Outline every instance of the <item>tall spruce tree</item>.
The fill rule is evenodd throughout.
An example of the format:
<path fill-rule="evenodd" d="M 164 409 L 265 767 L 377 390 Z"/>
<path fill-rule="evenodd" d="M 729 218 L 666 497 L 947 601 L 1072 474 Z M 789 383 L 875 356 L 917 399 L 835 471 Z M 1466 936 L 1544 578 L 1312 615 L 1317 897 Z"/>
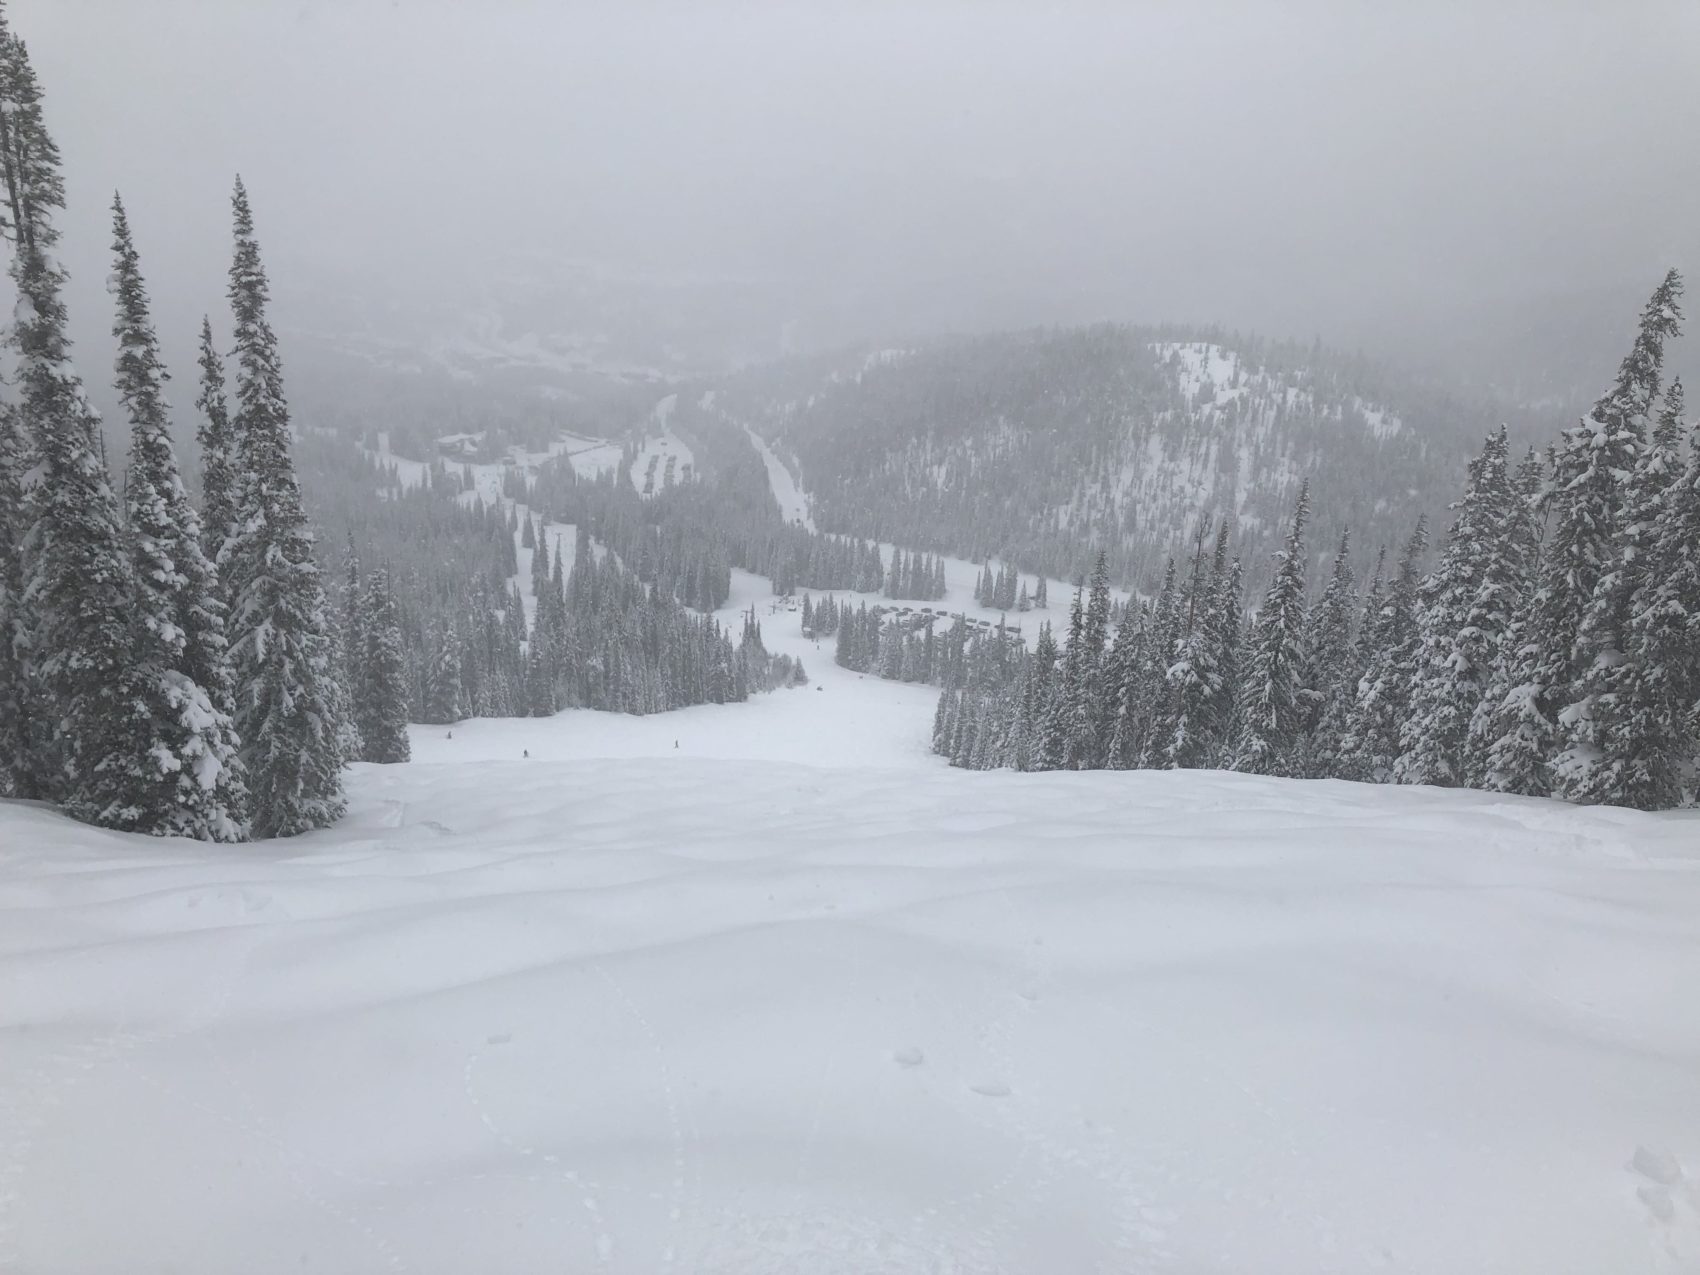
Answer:
<path fill-rule="evenodd" d="M 1164 768 L 1167 739 L 1162 733 L 1161 724 L 1168 715 L 1169 684 L 1167 674 L 1181 630 L 1182 618 L 1182 600 L 1174 558 L 1166 561 L 1164 577 L 1157 597 L 1153 602 L 1141 651 L 1141 661 L 1122 743 L 1127 748 L 1136 737 L 1138 743 L 1137 766 L 1143 768 Z"/>
<path fill-rule="evenodd" d="M 1592 419 L 1609 438 L 1624 437 L 1635 461 L 1628 473 L 1617 473 L 1614 542 L 1606 551 L 1577 634 L 1577 678 L 1571 704 L 1559 714 L 1568 745 L 1553 767 L 1561 794 L 1575 801 L 1623 803 L 1637 799 L 1645 785 L 1632 774 L 1640 751 L 1630 729 L 1637 712 L 1623 696 L 1635 672 L 1625 649 L 1631 602 L 1651 555 L 1653 532 L 1670 483 L 1680 465 L 1677 424 L 1654 426 L 1652 417 L 1661 377 L 1665 341 L 1680 334 L 1682 280 L 1671 270 L 1644 309 L 1637 339 L 1612 391 L 1597 405 Z M 1578 484 L 1582 506 L 1605 484 Z M 1605 457 L 1606 464 L 1621 459 L 1614 450 Z M 1612 744 L 1623 745 L 1614 757 Z"/>
<path fill-rule="evenodd" d="M 122 201 L 114 197 L 112 290 L 118 307 L 113 330 L 118 346 L 115 384 L 131 424 L 131 444 L 125 482 L 125 500 L 135 583 L 133 655 L 138 709 L 146 715 L 148 746 L 127 761 L 132 790 L 126 803 L 140 811 L 134 826 L 149 833 L 221 841 L 238 841 L 246 835 L 246 793 L 231 716 L 232 694 L 222 608 L 217 598 L 215 574 L 202 551 L 200 522 L 180 477 L 170 436 L 162 364 L 138 257 Z"/>
<path fill-rule="evenodd" d="M 1102 764 L 1109 769 L 1130 769 L 1138 764 L 1140 743 L 1137 732 L 1139 681 L 1143 661 L 1146 636 L 1143 612 L 1130 603 L 1129 613 L 1122 620 L 1106 655 L 1104 680 L 1110 716 L 1106 754 Z M 1049 631 L 1047 624 L 1041 631 L 1041 641 Z"/>
<path fill-rule="evenodd" d="M 1540 574 L 1543 525 L 1539 505 L 1548 470 L 1539 452 L 1531 446 L 1512 477 L 1509 503 L 1499 531 L 1499 543 L 1485 575 L 1475 604 L 1482 626 L 1496 629 L 1495 653 L 1483 693 L 1471 721 L 1465 749 L 1465 782 L 1472 787 L 1492 790 L 1491 763 L 1494 721 L 1510 687 L 1509 674 L 1518 657 L 1529 612 L 1529 601 Z"/>
<path fill-rule="evenodd" d="M 16 791 L 59 802 L 72 817 L 123 829 L 137 827 L 144 813 L 132 803 L 129 763 L 145 747 L 146 722 L 137 710 L 130 619 L 135 584 L 124 542 L 119 504 L 109 478 L 97 416 L 71 363 L 62 291 L 67 277 L 53 253 L 59 237 L 53 216 L 65 207 L 59 153 L 43 122 L 41 91 L 26 51 L 0 14 L 0 161 L 6 192 L 5 234 L 12 247 L 10 273 L 18 294 L 9 339 L 17 357 L 18 414 L 29 459 L 21 487 L 23 533 L 18 543 L 19 594 L 13 611 L 21 666 L 15 692 L 21 694 L 28 734 Z"/>
<path fill-rule="evenodd" d="M 1103 767 L 1109 744 L 1107 704 L 1110 698 L 1103 667 L 1111 606 L 1106 553 L 1099 551 L 1089 580 L 1087 601 L 1080 630 L 1081 650 L 1070 707 L 1069 765 L 1079 770 Z M 1000 602 L 1013 591 L 1017 576 L 1012 567 L 1000 590 Z"/>
<path fill-rule="evenodd" d="M 1533 637 L 1538 614 L 1540 584 L 1544 571 L 1541 553 L 1547 504 L 1544 493 L 1551 464 L 1531 447 L 1514 481 L 1517 498 L 1510 547 L 1515 560 L 1521 563 L 1520 596 L 1502 641 L 1487 693 L 1473 720 L 1470 743 L 1470 764 L 1473 787 L 1535 796 L 1546 791 L 1546 766 L 1553 725 L 1528 678 L 1541 652 Z"/>
<path fill-rule="evenodd" d="M 1359 603 L 1351 560 L 1349 531 L 1343 530 L 1327 583 L 1307 619 L 1305 638 L 1307 681 L 1304 691 L 1304 744 L 1300 773 L 1310 777 L 1332 777 L 1339 761 L 1338 725 L 1343 705 L 1353 696 L 1356 655 L 1355 613 Z"/>
<path fill-rule="evenodd" d="M 1659 387 L 1665 340 L 1678 330 L 1681 280 L 1672 270 L 1644 307 L 1635 341 L 1614 382 L 1585 418 L 1566 432 L 1555 453 L 1552 486 L 1546 497 L 1551 519 L 1539 584 L 1531 598 L 1520 654 L 1492 764 L 1500 784 L 1513 790 L 1587 799 L 1593 781 L 1591 772 L 1600 756 L 1593 696 L 1583 680 L 1596 661 L 1618 659 L 1621 621 L 1620 591 L 1615 575 L 1627 484 L 1635 470 Z M 1596 606 L 1596 590 L 1611 602 Z"/>
<path fill-rule="evenodd" d="M 1218 730 L 1215 710 L 1222 683 L 1216 627 L 1212 622 L 1212 581 L 1206 570 L 1202 544 L 1206 528 L 1201 522 L 1196 541 L 1172 659 L 1165 673 L 1165 689 L 1160 713 L 1153 724 L 1154 739 L 1153 764 L 1162 768 L 1201 768 L 1214 761 Z M 1225 540 L 1218 539 L 1216 569 L 1225 569 Z"/>
<path fill-rule="evenodd" d="M 1393 766 L 1402 751 L 1401 729 L 1408 715 L 1420 639 L 1418 623 L 1421 580 L 1420 562 L 1428 544 L 1427 518 L 1422 515 L 1405 547 L 1392 580 L 1381 595 L 1379 609 L 1365 620 L 1360 641 L 1365 651 L 1364 665 L 1341 751 L 1349 759 L 1344 777 L 1383 782 L 1391 780 Z"/>
<path fill-rule="evenodd" d="M 1045 731 L 1050 718 L 1059 661 L 1059 651 L 1049 622 L 1041 625 L 1021 691 L 1012 764 L 1020 770 L 1047 770 L 1045 752 Z"/>
<path fill-rule="evenodd" d="M 1241 697 L 1240 733 L 1233 768 L 1250 773 L 1277 775 L 1292 773 L 1300 759 L 1304 708 L 1300 693 L 1304 683 L 1305 556 L 1303 534 L 1309 515 L 1308 482 L 1301 485 L 1285 547 L 1277 556 L 1277 567 L 1253 631 Z"/>
<path fill-rule="evenodd" d="M 1076 739 L 1077 712 L 1084 701 L 1078 690 L 1082 684 L 1085 647 L 1083 636 L 1084 615 L 1081 594 L 1077 587 L 1071 606 L 1069 631 L 1064 649 L 1051 680 L 1044 721 L 1041 725 L 1035 768 L 1045 770 L 1064 769 L 1071 765 L 1071 747 Z"/>
<path fill-rule="evenodd" d="M 460 638 L 452 624 L 444 623 L 439 626 L 427 648 L 430 663 L 426 670 L 419 721 L 435 724 L 454 724 L 464 716 L 461 672 L 462 654 Z"/>
<path fill-rule="evenodd" d="M 198 416 L 197 435 L 202 461 L 202 489 L 201 520 L 204 553 L 218 572 L 220 599 L 228 605 L 230 598 L 228 570 L 222 559 L 235 522 L 237 493 L 239 489 L 237 446 L 226 395 L 224 365 L 213 339 L 210 319 L 203 317 L 198 357 L 199 379 L 195 404 Z"/>
<path fill-rule="evenodd" d="M 1236 556 L 1227 562 L 1225 570 L 1218 574 L 1213 601 L 1213 623 L 1221 685 L 1216 698 L 1215 717 L 1216 749 L 1211 765 L 1226 766 L 1231 759 L 1229 751 L 1238 739 L 1240 731 L 1239 692 L 1246 634 L 1242 561 Z"/>
<path fill-rule="evenodd" d="M 1681 446 L 1683 395 L 1680 379 L 1674 381 L 1635 475 L 1631 507 L 1625 522 L 1617 588 L 1623 594 L 1618 657 L 1595 662 L 1584 682 L 1594 699 L 1597 758 L 1579 795 L 1584 800 L 1655 810 L 1679 805 L 1696 750 L 1694 706 L 1700 701 L 1700 542 L 1700 448 L 1692 450 L 1685 466 Z"/>
<path fill-rule="evenodd" d="M 344 701 L 336 682 L 336 661 L 310 527 L 303 511 L 291 454 L 291 430 L 275 336 L 266 317 L 269 289 L 245 189 L 238 178 L 233 197 L 235 250 L 228 291 L 235 319 L 236 409 L 233 422 L 241 477 L 232 536 L 226 548 L 232 585 L 232 654 L 238 693 L 236 719 L 250 786 L 253 832 L 260 837 L 289 836 L 332 824 L 346 808 L 342 784 L 346 737 L 339 715 Z"/>
<path fill-rule="evenodd" d="M 346 536 L 343 564 L 343 579 L 340 611 L 334 614 L 334 634 L 337 657 L 337 713 L 342 725 L 342 755 L 348 759 L 363 758 L 365 751 L 359 732 L 358 716 L 354 701 L 360 683 L 365 640 L 361 618 L 363 602 L 360 561 L 351 529 Z"/>
<path fill-rule="evenodd" d="M 1632 347 L 1618 369 L 1617 380 L 1559 448 L 1559 506 L 1555 520 L 1551 559 L 1563 573 L 1550 580 L 1549 638 L 1568 645 L 1553 664 L 1556 712 L 1564 748 L 1552 764 L 1555 790 L 1572 801 L 1597 801 L 1617 788 L 1617 779 L 1595 773 L 1606 761 L 1603 739 L 1608 711 L 1601 712 L 1600 694 L 1607 694 L 1623 654 L 1623 622 L 1633 585 L 1634 531 L 1627 520 L 1634 498 L 1631 483 L 1658 480 L 1641 467 L 1664 365 L 1664 342 L 1680 333 L 1682 278 L 1672 269 L 1647 300 Z"/>
<path fill-rule="evenodd" d="M 365 761 L 384 764 L 409 761 L 410 744 L 407 732 L 407 677 L 399 625 L 387 568 L 378 567 L 369 574 L 362 607 L 361 628 L 363 639 L 360 683 L 352 697 Z"/>
<path fill-rule="evenodd" d="M 1367 767 L 1349 745 L 1358 709 L 1358 695 L 1370 663 L 1376 652 L 1372 645 L 1377 639 L 1384 609 L 1386 549 L 1384 544 L 1378 548 L 1376 562 L 1369 581 L 1364 590 L 1353 637 L 1351 662 L 1343 691 L 1325 709 L 1310 748 L 1310 762 L 1313 776 L 1365 780 L 1370 778 Z"/>
<path fill-rule="evenodd" d="M 352 531 L 346 537 L 343 561 L 342 619 L 340 629 L 342 652 L 342 677 L 351 689 L 360 683 L 359 668 L 364 647 L 361 620 L 363 601 L 361 564 Z"/>
<path fill-rule="evenodd" d="M 1473 723 L 1492 685 L 1494 670 L 1519 605 L 1526 563 L 1520 560 L 1515 526 L 1522 502 L 1508 467 L 1508 437 L 1504 426 L 1486 438 L 1481 454 L 1469 464 L 1466 486 L 1437 569 L 1423 585 L 1419 621 L 1419 643 L 1409 711 L 1401 728 L 1402 753 L 1393 768 L 1399 782 L 1457 786 L 1473 782 L 1469 740 Z"/>

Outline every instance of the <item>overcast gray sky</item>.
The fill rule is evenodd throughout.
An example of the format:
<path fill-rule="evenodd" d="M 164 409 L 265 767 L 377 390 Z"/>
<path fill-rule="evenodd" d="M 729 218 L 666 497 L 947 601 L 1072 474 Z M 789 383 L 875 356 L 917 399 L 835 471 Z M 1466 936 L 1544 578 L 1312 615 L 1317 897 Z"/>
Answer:
<path fill-rule="evenodd" d="M 1548 294 L 1652 285 L 1668 265 L 1700 266 L 1700 3 L 1209 3 L 579 4 L 484 0 L 9 0 L 12 23 L 31 46 L 66 163 L 71 202 L 66 256 L 89 284 L 73 301 L 98 310 L 110 190 L 122 188 L 166 320 L 218 303 L 227 251 L 229 176 L 246 176 L 273 271 L 297 288 L 330 284 L 380 296 L 433 287 L 449 298 L 491 260 L 531 251 L 610 263 L 626 271 L 778 280 L 799 299 L 854 296 L 874 327 L 1103 317 L 1199 319 L 1350 343 L 1391 314 L 1422 321 L 1457 310 L 1535 306 Z"/>

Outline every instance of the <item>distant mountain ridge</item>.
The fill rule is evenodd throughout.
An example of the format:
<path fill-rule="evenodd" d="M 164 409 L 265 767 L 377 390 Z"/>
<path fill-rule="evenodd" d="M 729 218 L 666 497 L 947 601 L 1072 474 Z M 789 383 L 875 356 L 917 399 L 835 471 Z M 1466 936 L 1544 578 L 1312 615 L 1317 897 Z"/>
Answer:
<path fill-rule="evenodd" d="M 1399 375 L 1363 358 L 1212 330 L 1102 325 L 937 341 L 907 350 L 865 351 L 749 369 L 721 383 L 717 404 L 746 421 L 797 467 L 817 526 L 977 559 L 1008 557 L 1027 569 L 1072 578 L 1103 548 L 1118 580 L 1148 589 L 1160 578 L 1167 556 L 1187 553 L 1203 521 L 1227 516 L 1254 578 L 1275 544 L 1301 481 L 1310 479 L 1316 515 L 1310 545 L 1320 559 L 1349 526 L 1366 570 L 1378 544 L 1401 542 L 1421 513 L 1441 521 L 1484 434 L 1504 420 L 1523 444 L 1547 438 L 1560 420 L 1553 412 L 1474 400 Z"/>

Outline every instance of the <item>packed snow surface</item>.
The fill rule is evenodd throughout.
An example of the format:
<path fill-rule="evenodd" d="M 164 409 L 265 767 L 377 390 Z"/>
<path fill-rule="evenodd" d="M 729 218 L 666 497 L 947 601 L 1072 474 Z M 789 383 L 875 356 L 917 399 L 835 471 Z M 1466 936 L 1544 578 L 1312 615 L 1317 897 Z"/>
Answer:
<path fill-rule="evenodd" d="M 0 806 L 0 1272 L 943 1272 L 1568 1273 L 1700 1271 L 1700 873 L 1695 820 L 1463 793 L 1189 773 L 1015 775 L 951 771 L 925 752 L 931 693 L 840 671 L 797 634 L 795 615 L 761 615 L 769 646 L 805 654 L 811 687 L 642 719 L 592 714 L 415 728 L 413 764 L 353 770 L 351 814 L 336 829 L 287 841 L 226 848 L 98 832 L 26 802 Z"/>

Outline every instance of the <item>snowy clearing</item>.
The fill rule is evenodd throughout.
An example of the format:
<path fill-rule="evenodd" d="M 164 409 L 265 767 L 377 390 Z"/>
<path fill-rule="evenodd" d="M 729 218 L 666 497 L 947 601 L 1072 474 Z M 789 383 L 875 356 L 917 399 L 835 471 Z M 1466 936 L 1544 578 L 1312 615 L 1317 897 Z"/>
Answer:
<path fill-rule="evenodd" d="M 466 461 L 448 457 L 439 458 L 457 475 L 471 474 L 472 489 L 461 494 L 467 502 L 478 497 L 491 504 L 500 500 L 506 474 L 514 470 L 531 473 L 544 463 L 560 455 L 614 448 L 614 463 L 618 462 L 619 450 L 616 445 L 565 432 L 544 451 L 529 451 L 517 445 L 510 446 L 506 460 L 500 463 Z M 404 488 L 415 488 L 423 482 L 431 463 L 398 456 L 390 450 L 388 433 L 380 435 L 379 450 L 362 449 L 369 457 L 393 468 L 397 479 Z M 456 440 L 473 437 L 469 435 L 447 436 Z"/>

